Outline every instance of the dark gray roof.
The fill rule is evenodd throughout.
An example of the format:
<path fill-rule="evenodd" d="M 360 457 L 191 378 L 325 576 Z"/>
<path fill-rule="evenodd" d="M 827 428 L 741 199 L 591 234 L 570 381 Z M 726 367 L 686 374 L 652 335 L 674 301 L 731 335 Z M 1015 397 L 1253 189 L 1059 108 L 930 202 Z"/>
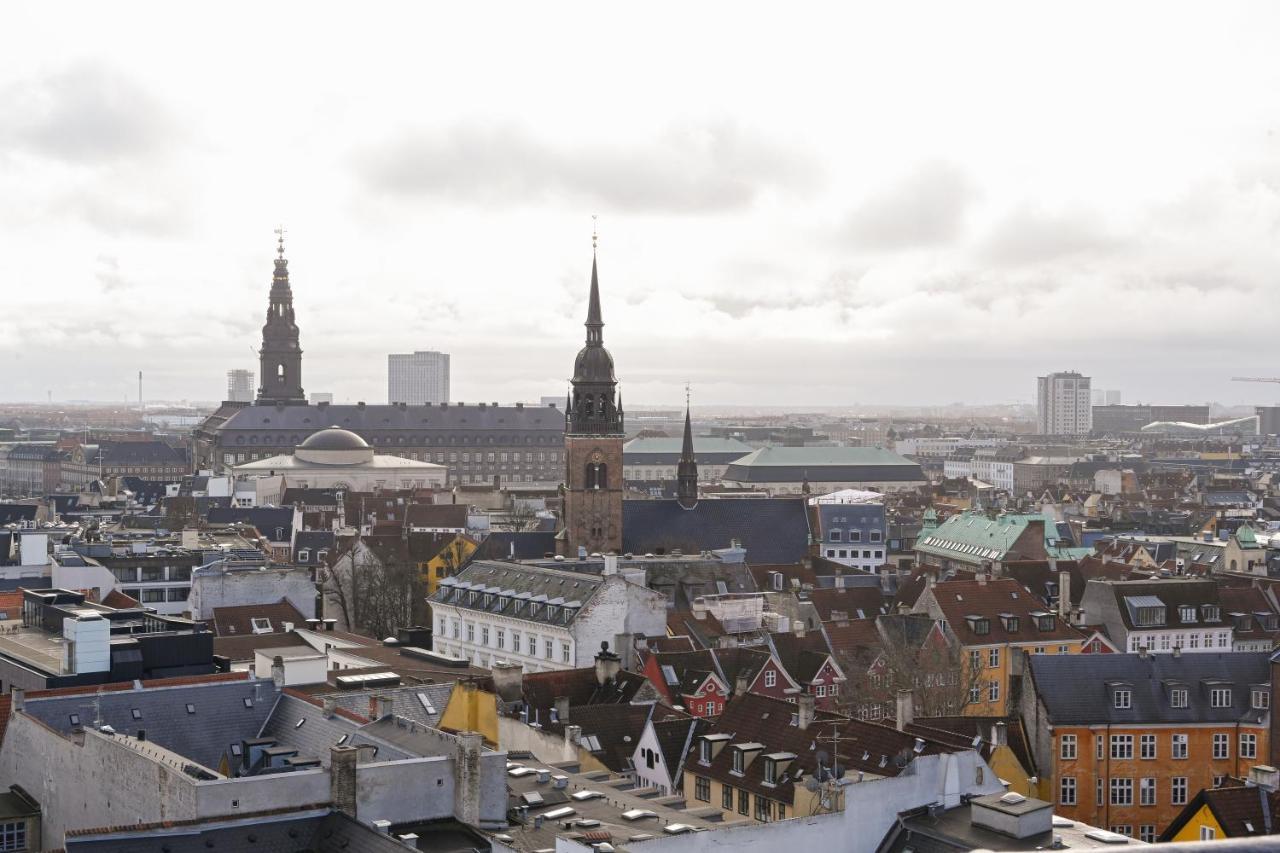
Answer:
<path fill-rule="evenodd" d="M 730 498 L 699 501 L 692 509 L 685 509 L 676 500 L 624 500 L 623 505 L 623 551 L 635 554 L 669 552 L 678 548 L 687 554 L 729 547 L 732 540 L 738 540 L 747 551 L 747 560 L 752 563 L 784 564 L 798 562 L 807 554 L 810 530 L 804 499 L 796 498 L 741 499 Z"/>
<path fill-rule="evenodd" d="M 456 576 L 442 579 L 437 593 L 432 600 L 464 608 L 511 615 L 517 618 L 563 625 L 568 624 L 580 609 L 595 593 L 603 581 L 600 576 L 497 561 L 475 561 Z M 548 620 L 546 604 L 558 608 L 555 617 Z M 531 616 L 531 605 L 537 605 L 536 614 Z M 471 597 L 473 591 L 478 593 L 473 604 Z M 485 595 L 492 596 L 486 605 Z"/>
<path fill-rule="evenodd" d="M 277 541 L 283 541 L 291 539 L 294 509 L 290 507 L 216 507 L 209 510 L 207 521 L 211 524 L 225 524 L 242 523 L 254 525 L 267 538 L 273 538 L 277 529 L 282 529 L 282 536 Z"/>
<path fill-rule="evenodd" d="M 770 446 L 759 449 L 729 465 L 724 476 L 724 480 L 742 482 L 799 482 L 806 479 L 812 482 L 911 482 L 928 480 L 919 464 L 887 450 L 876 448 L 852 447 L 792 447 Z"/>
<path fill-rule="evenodd" d="M 555 531 L 521 532 L 503 532 L 490 533 L 481 544 L 473 556 L 475 560 L 536 559 L 556 552 Z"/>
<path fill-rule="evenodd" d="M 335 700 L 338 707 L 365 716 L 370 716 L 370 704 L 372 697 L 386 697 L 392 700 L 391 714 L 433 727 L 437 727 L 452 694 L 454 682 L 406 686 L 354 691 L 336 691 L 332 693 L 315 695 Z"/>
<path fill-rule="evenodd" d="M 78 715 L 79 726 L 92 726 L 96 718 L 122 734 L 136 735 L 138 730 L 144 730 L 148 740 L 215 771 L 232 743 L 257 737 L 276 702 L 277 691 L 273 681 L 249 679 L 119 691 L 114 690 L 52 697 L 30 696 L 26 701 L 26 712 L 57 731 L 69 733 L 78 726 L 70 720 L 72 714 Z M 139 710 L 140 718 L 135 719 L 133 709 Z M 187 704 L 193 705 L 193 712 L 187 712 Z"/>
<path fill-rule="evenodd" d="M 300 564 L 311 565 L 316 565 L 320 564 L 319 553 L 322 550 L 334 551 L 336 544 L 336 538 L 333 531 L 317 530 L 313 531 L 298 531 L 294 537 L 294 560 Z M 299 553 L 302 549 L 308 551 L 306 560 L 299 559 Z"/>
<path fill-rule="evenodd" d="M 183 452 L 161 441 L 123 441 L 117 442 L 103 441 L 98 446 L 98 452 L 93 462 L 101 461 L 108 465 L 184 465 L 187 459 Z"/>
<path fill-rule="evenodd" d="M 217 430 L 222 433 L 278 431 L 296 431 L 306 434 L 335 425 L 365 435 L 382 431 L 417 431 L 421 432 L 495 430 L 546 431 L 563 434 L 565 413 L 554 407 L 492 406 L 454 404 L 446 405 L 389 405 L 291 405 L 287 406 L 257 405 L 245 407 L 232 414 Z"/>
<path fill-rule="evenodd" d="M 1268 712 L 1251 708 L 1250 686 L 1269 684 L 1268 653 L 1229 652 L 1217 653 L 1156 654 L 1144 658 L 1136 654 L 1084 655 L 1032 655 L 1027 658 L 1030 676 L 1053 725 L 1114 723 L 1119 724 L 1260 721 Z M 1210 688 L 1231 686 L 1233 705 L 1223 708 L 1211 707 Z M 1111 691 L 1121 685 L 1132 691 L 1130 709 L 1115 709 Z M 1188 708 L 1172 708 L 1168 691 L 1174 686 L 1188 688 Z"/>
<path fill-rule="evenodd" d="M 319 758 L 323 767 L 330 764 L 330 749 L 346 736 L 348 742 L 372 742 L 379 746 L 378 760 L 400 760 L 411 756 L 386 744 L 361 737 L 362 724 L 341 715 L 326 717 L 322 707 L 284 692 L 261 731 L 261 737 L 274 739 L 278 744 L 297 749 L 299 758 Z"/>
<path fill-rule="evenodd" d="M 34 521 L 38 507 L 33 504 L 0 503 L 0 525 L 14 524 L 24 521 Z"/>

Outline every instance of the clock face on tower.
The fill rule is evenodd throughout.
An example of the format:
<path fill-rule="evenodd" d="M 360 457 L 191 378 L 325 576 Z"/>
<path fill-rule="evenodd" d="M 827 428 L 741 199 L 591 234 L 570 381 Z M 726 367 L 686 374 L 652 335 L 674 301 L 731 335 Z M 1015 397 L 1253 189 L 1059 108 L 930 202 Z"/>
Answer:
<path fill-rule="evenodd" d="M 590 460 L 595 463 L 599 463 L 603 461 L 604 456 L 601 450 L 597 449 L 592 452 L 590 456 Z"/>

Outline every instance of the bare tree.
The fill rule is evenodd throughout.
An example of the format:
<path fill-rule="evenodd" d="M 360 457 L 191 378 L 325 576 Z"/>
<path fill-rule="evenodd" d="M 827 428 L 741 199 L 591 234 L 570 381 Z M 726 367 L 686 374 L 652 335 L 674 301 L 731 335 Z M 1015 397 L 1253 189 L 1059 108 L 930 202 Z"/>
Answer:
<path fill-rule="evenodd" d="M 502 528 L 510 532 L 523 532 L 529 530 L 536 520 L 537 516 L 536 511 L 528 501 L 513 500 L 510 507 L 501 523 Z"/>
<path fill-rule="evenodd" d="M 342 612 L 344 622 L 351 628 L 377 637 L 392 636 L 397 628 L 420 623 L 427 618 L 426 585 L 422 570 L 402 547 L 370 547 L 369 543 L 357 539 L 349 550 L 323 571 L 322 580 L 326 598 L 332 598 Z"/>

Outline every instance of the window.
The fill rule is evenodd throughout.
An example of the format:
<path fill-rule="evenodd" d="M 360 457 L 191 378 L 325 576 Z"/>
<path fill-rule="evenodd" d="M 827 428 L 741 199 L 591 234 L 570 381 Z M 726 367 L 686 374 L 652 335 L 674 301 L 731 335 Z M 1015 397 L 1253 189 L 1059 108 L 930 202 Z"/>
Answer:
<path fill-rule="evenodd" d="M 710 802 L 710 782 L 709 778 L 699 776 L 695 778 L 695 799 L 704 802 Z"/>
<path fill-rule="evenodd" d="M 777 762 L 773 759 L 766 758 L 764 766 L 764 783 L 769 784 L 776 784 L 777 780 Z"/>
<path fill-rule="evenodd" d="M 1188 756 L 1188 734 L 1172 734 L 1172 758 L 1177 759 L 1186 759 Z"/>
<path fill-rule="evenodd" d="M 534 635 L 528 635 L 528 655 L 532 656 L 536 655 L 537 645 L 537 637 Z"/>
<path fill-rule="evenodd" d="M 1245 758 L 1252 759 L 1257 757 L 1257 734 L 1247 733 L 1240 734 L 1239 751 L 1239 758 Z"/>
<path fill-rule="evenodd" d="M 970 688 L 969 693 L 968 700 L 970 704 L 975 704 L 981 701 L 980 690 L 980 686 L 974 686 Z"/>
<path fill-rule="evenodd" d="M 1140 805 L 1145 806 L 1156 805 L 1156 781 L 1154 777 L 1145 777 L 1140 780 Z"/>
<path fill-rule="evenodd" d="M 485 625 L 481 627 L 481 645 L 488 647 L 490 638 L 490 631 L 489 626 Z"/>
<path fill-rule="evenodd" d="M 734 803 L 734 790 L 731 786 L 723 785 L 722 788 L 722 808 L 726 810 L 732 810 Z"/>
<path fill-rule="evenodd" d="M 1096 779 L 1095 792 L 1095 801 L 1097 806 L 1101 806 L 1105 805 L 1105 780 L 1101 778 Z"/>
<path fill-rule="evenodd" d="M 834 542 L 842 541 L 842 531 L 838 530 L 832 530 L 830 536 L 830 540 Z"/>
<path fill-rule="evenodd" d="M 131 715 L 133 720 L 142 720 L 142 714 L 141 710 L 137 708 L 133 708 L 131 711 Z"/>
<path fill-rule="evenodd" d="M 552 659 L 554 652 L 554 641 L 548 638 L 544 642 L 544 655 L 546 659 Z"/>
<path fill-rule="evenodd" d="M 732 755 L 732 772 L 740 775 L 744 773 L 745 769 L 745 754 L 743 750 L 735 748 Z"/>
<path fill-rule="evenodd" d="M 570 651 L 570 644 L 562 642 L 561 646 L 562 656 L 562 662 L 567 664 L 571 662 Z"/>
<path fill-rule="evenodd" d="M 1095 735 L 1095 756 L 1096 760 L 1101 761 L 1105 755 L 1105 740 L 1103 735 Z"/>
<path fill-rule="evenodd" d="M 474 623 L 468 622 L 466 625 L 466 641 L 473 644 L 475 638 Z"/>
<path fill-rule="evenodd" d="M 519 631 L 512 631 L 512 640 L 511 647 L 514 652 L 519 653 L 521 648 L 521 639 Z"/>
<path fill-rule="evenodd" d="M 772 814 L 771 801 L 757 794 L 755 797 L 755 819 L 762 822 L 769 822 L 772 818 Z"/>
<path fill-rule="evenodd" d="M 1211 707 L 1216 708 L 1227 708 L 1232 706 L 1232 690 L 1229 688 L 1214 688 L 1210 690 Z"/>
<path fill-rule="evenodd" d="M 1185 805 L 1187 801 L 1187 777 L 1173 777 L 1171 781 L 1171 805 Z"/>
<path fill-rule="evenodd" d="M 700 752 L 699 759 L 702 764 L 709 764 L 712 758 L 711 749 L 711 743 L 704 739 L 700 743 Z"/>
<path fill-rule="evenodd" d="M 1176 708 L 1184 708 L 1188 707 L 1188 690 L 1185 688 L 1173 688 L 1170 692 L 1170 699 L 1171 707 Z"/>
<path fill-rule="evenodd" d="M 1077 736 L 1073 734 L 1065 734 L 1060 736 L 1060 758 L 1063 760 L 1075 760 L 1077 756 Z"/>
<path fill-rule="evenodd" d="M 849 530 L 849 536 L 848 541 L 855 543 L 861 541 L 861 530 Z"/>
<path fill-rule="evenodd" d="M 1117 709 L 1128 709 L 1132 708 L 1131 701 L 1132 694 L 1130 689 L 1124 688 L 1122 689 L 1117 689 L 1113 691 L 1113 707 Z"/>
<path fill-rule="evenodd" d="M 995 702 L 999 700 L 1000 696 L 1000 683 L 997 681 L 991 681 L 988 685 L 988 701 Z"/>
<path fill-rule="evenodd" d="M 1116 834 L 1126 836 L 1132 836 L 1132 825 L 1110 825 L 1110 831 Z"/>
<path fill-rule="evenodd" d="M 988 655 L 988 664 L 990 668 L 997 668 L 1000 664 L 1000 648 L 994 648 L 989 650 Z"/>
<path fill-rule="evenodd" d="M 970 668 L 972 672 L 982 668 L 982 655 L 980 650 L 970 650 Z"/>
<path fill-rule="evenodd" d="M 1193 605 L 1184 605 L 1179 607 L 1179 612 L 1180 618 L 1183 623 L 1192 624 L 1196 622 L 1196 607 Z"/>
<path fill-rule="evenodd" d="M 1269 692 L 1263 689 L 1253 689 L 1251 692 L 1251 708 L 1256 709 L 1265 709 L 1269 708 Z"/>
<path fill-rule="evenodd" d="M 1112 735 L 1110 742 L 1110 755 L 1112 759 L 1133 759 L 1133 735 Z"/>
<path fill-rule="evenodd" d="M 27 825 L 25 821 L 10 822 L 0 823 L 0 851 L 18 851 L 27 850 Z"/>
<path fill-rule="evenodd" d="M 1229 736 L 1225 733 L 1215 733 L 1212 737 L 1212 755 L 1213 759 L 1225 759 L 1229 758 Z"/>
<path fill-rule="evenodd" d="M 737 810 L 739 814 L 746 815 L 749 813 L 749 802 L 750 796 L 747 790 L 739 789 L 738 794 L 738 806 Z"/>
<path fill-rule="evenodd" d="M 1216 828 L 1201 825 L 1199 835 L 1200 840 L 1212 840 L 1216 839 Z"/>
<path fill-rule="evenodd" d="M 776 672 L 771 669 L 765 671 L 765 687 L 776 687 Z"/>
<path fill-rule="evenodd" d="M 869 541 L 875 543 L 882 541 L 882 535 L 880 531 L 876 530 L 872 530 L 870 533 L 870 537 Z"/>
<path fill-rule="evenodd" d="M 195 705 L 191 703 L 187 703 L 185 706 L 186 713 L 189 715 L 193 715 L 196 711 Z"/>
<path fill-rule="evenodd" d="M 1140 736 L 1140 758 L 1145 759 L 1155 759 L 1157 756 L 1157 742 L 1155 734 L 1145 734 Z"/>
<path fill-rule="evenodd" d="M 1129 778 L 1112 778 L 1110 781 L 1110 805 L 1132 805 L 1133 801 L 1133 781 Z"/>
<path fill-rule="evenodd" d="M 1077 801 L 1077 792 L 1076 779 L 1073 777 L 1061 777 L 1060 782 L 1060 804 L 1072 806 L 1076 805 Z"/>
<path fill-rule="evenodd" d="M 1156 829 L 1155 825 L 1141 825 L 1139 829 L 1139 840 L 1148 843 L 1154 843 L 1156 840 Z"/>

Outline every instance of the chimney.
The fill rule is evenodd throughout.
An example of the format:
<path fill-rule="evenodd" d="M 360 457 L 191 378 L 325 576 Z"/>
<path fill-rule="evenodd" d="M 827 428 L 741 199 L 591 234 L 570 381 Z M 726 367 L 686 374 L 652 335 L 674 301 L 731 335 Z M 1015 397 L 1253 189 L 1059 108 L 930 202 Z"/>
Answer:
<path fill-rule="evenodd" d="M 815 717 L 815 697 L 809 694 L 802 694 L 797 697 L 797 705 L 798 727 L 803 730 L 807 729 L 813 722 Z"/>
<path fill-rule="evenodd" d="M 601 651 L 595 656 L 595 664 L 596 678 L 598 685 L 602 686 L 615 680 L 621 668 L 621 660 L 619 656 L 610 652 L 607 641 L 601 641 Z"/>
<path fill-rule="evenodd" d="M 285 669 L 282 656 L 277 655 L 273 657 L 271 669 L 271 677 L 277 689 L 282 689 L 285 685 Z"/>
<path fill-rule="evenodd" d="M 992 727 L 992 733 L 991 738 L 993 746 L 1003 747 L 1007 745 L 1007 724 L 1003 721 L 997 721 Z"/>
<path fill-rule="evenodd" d="M 615 634 L 613 647 L 620 660 L 620 668 L 624 670 L 631 670 L 635 663 L 635 635 L 628 633 Z"/>
<path fill-rule="evenodd" d="M 1176 659 L 1176 658 L 1180 658 L 1181 652 L 1181 647 L 1176 645 L 1172 648 L 1172 657 Z"/>
<path fill-rule="evenodd" d="M 602 575 L 607 577 L 618 574 L 618 557 L 615 553 L 603 556 L 603 564 Z"/>
<path fill-rule="evenodd" d="M 1071 576 L 1069 571 L 1059 571 L 1058 576 L 1059 585 L 1058 592 L 1058 610 L 1059 616 L 1064 623 L 1069 623 L 1071 599 Z"/>
<path fill-rule="evenodd" d="M 523 694 L 523 666 L 520 662 L 500 661 L 494 663 L 491 668 L 491 677 L 493 681 L 495 691 L 503 702 L 519 702 Z"/>
<path fill-rule="evenodd" d="M 570 707 L 569 698 L 564 696 L 554 698 L 554 707 L 556 714 L 557 721 L 562 724 L 568 721 L 570 714 Z"/>
<path fill-rule="evenodd" d="M 745 695 L 749 690 L 751 682 L 750 678 L 744 673 L 739 673 L 736 677 L 733 689 L 733 697 Z"/>
<path fill-rule="evenodd" d="M 806 631 L 806 627 L 803 620 L 794 620 L 792 624 L 794 635 L 799 638 L 805 637 Z"/>
<path fill-rule="evenodd" d="M 384 695 L 378 695 L 376 696 L 370 696 L 370 714 L 373 720 L 379 720 L 392 714 L 392 698 Z"/>
<path fill-rule="evenodd" d="M 335 715 L 336 707 L 336 699 L 332 697 L 325 697 L 323 700 L 323 716 L 326 718 L 331 718 Z"/>
<path fill-rule="evenodd" d="M 356 781 L 358 748 L 346 746 L 331 746 L 330 751 L 331 756 L 330 773 L 330 799 L 335 809 L 355 819 L 357 812 L 357 800 Z"/>
<path fill-rule="evenodd" d="M 1250 786 L 1259 788 L 1269 792 L 1275 792 L 1280 786 L 1280 770 L 1273 766 L 1267 765 L 1256 765 L 1250 768 L 1246 782 Z"/>
<path fill-rule="evenodd" d="M 477 826 L 481 823 L 480 809 L 483 796 L 482 788 L 481 757 L 483 737 L 479 732 L 466 731 L 456 734 L 457 750 L 454 763 L 454 815 L 457 820 L 471 826 Z"/>
<path fill-rule="evenodd" d="M 912 724 L 914 719 L 914 695 L 912 689 L 899 689 L 896 695 L 896 727 L 898 731 L 905 731 L 906 727 Z"/>
<path fill-rule="evenodd" d="M 935 573 L 930 572 L 926 574 L 927 584 L 927 588 L 933 588 L 936 586 L 937 578 Z"/>
<path fill-rule="evenodd" d="M 11 689 L 11 701 L 10 716 L 24 710 L 25 706 L 25 689 L 15 687 Z"/>
<path fill-rule="evenodd" d="M 567 744 L 577 744 L 581 737 L 582 731 L 582 727 L 577 725 L 566 725 L 564 728 L 564 738 Z"/>

